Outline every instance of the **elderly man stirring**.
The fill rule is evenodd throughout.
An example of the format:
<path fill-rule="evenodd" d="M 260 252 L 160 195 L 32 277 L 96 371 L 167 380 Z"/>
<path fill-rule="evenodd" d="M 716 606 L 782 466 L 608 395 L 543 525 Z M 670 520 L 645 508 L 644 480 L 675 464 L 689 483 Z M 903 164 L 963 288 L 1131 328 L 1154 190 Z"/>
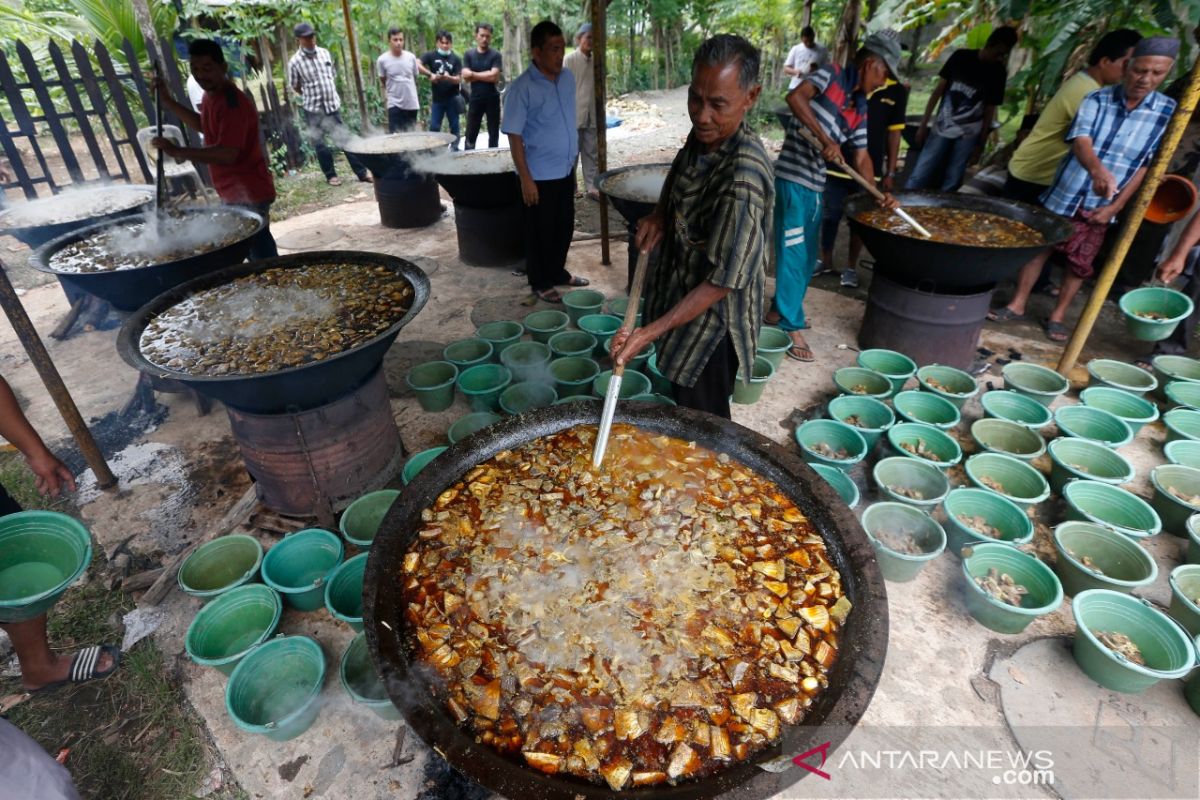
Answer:
<path fill-rule="evenodd" d="M 640 222 L 635 244 L 644 253 L 662 243 L 661 261 L 647 278 L 645 326 L 615 335 L 612 348 L 618 364 L 624 364 L 651 343 L 657 341 L 657 367 L 672 383 L 677 404 L 730 419 L 729 399 L 740 363 L 747 373 L 754 359 L 758 329 L 761 324 L 774 188 L 770 159 L 757 136 L 748 129 L 743 118 L 759 96 L 759 51 L 741 37 L 722 33 L 705 41 L 695 53 L 687 103 L 693 129 L 673 162 L 656 210 Z"/>

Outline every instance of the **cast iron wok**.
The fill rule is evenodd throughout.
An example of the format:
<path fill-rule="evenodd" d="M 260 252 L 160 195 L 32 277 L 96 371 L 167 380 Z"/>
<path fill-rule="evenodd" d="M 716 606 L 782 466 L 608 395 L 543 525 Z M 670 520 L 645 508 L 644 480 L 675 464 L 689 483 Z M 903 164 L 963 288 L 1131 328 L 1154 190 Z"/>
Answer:
<path fill-rule="evenodd" d="M 425 467 L 400 495 L 385 518 L 371 548 L 364 579 L 364 628 L 373 658 L 392 699 L 412 729 L 453 766 L 487 788 L 514 800 L 597 800 L 601 798 L 732 798 L 758 800 L 779 792 L 808 773 L 795 766 L 778 773 L 764 771 L 758 764 L 783 756 L 788 759 L 828 740 L 836 747 L 865 713 L 881 674 L 888 640 L 888 610 L 885 587 L 872 547 L 858 522 L 833 489 L 800 459 L 792 446 L 779 444 L 730 421 L 686 409 L 622 401 L 615 421 L 631 423 L 649 431 L 680 437 L 727 454 L 770 479 L 799 506 L 825 541 L 832 561 L 839 570 L 853 610 L 839 636 L 840 656 L 831 674 L 829 688 L 820 695 L 802 726 L 785 726 L 781 741 L 749 761 L 707 778 L 618 792 L 568 776 L 546 775 L 479 744 L 452 720 L 428 671 L 414 666 L 401 595 L 402 560 L 419 529 L 421 511 L 471 468 L 499 452 L 580 424 L 597 424 L 599 411 L 593 404 L 564 404 L 505 419 L 457 443 Z"/>
<path fill-rule="evenodd" d="M 951 244 L 887 232 L 861 222 L 857 216 L 875 206 L 875 200 L 867 193 L 859 193 L 845 199 L 845 214 L 852 231 L 859 236 L 876 261 L 875 270 L 908 286 L 931 285 L 944 288 L 986 286 L 1010 277 L 1033 256 L 1053 245 L 1066 240 L 1072 231 L 1069 221 L 1043 209 L 1019 202 L 998 198 L 952 193 L 900 192 L 894 196 L 903 207 L 947 207 L 985 212 L 1022 222 L 1042 234 L 1044 243 L 1021 247 L 982 247 Z"/>
<path fill-rule="evenodd" d="M 147 184 L 115 184 L 110 186 L 94 186 L 82 191 L 105 193 L 112 202 L 109 210 L 99 211 L 90 215 L 71 220 L 40 224 L 10 226 L 10 217 L 22 208 L 19 203 L 0 212 L 0 234 L 13 236 L 31 248 L 36 249 L 50 241 L 74 230 L 148 209 L 155 200 L 155 186 Z M 61 198 L 68 202 L 77 192 L 72 192 L 64 198 L 58 195 L 27 201 L 51 206 Z"/>
<path fill-rule="evenodd" d="M 150 376 L 176 380 L 227 405 L 247 412 L 264 414 L 312 409 L 337 399 L 361 385 L 376 368 L 402 328 L 418 313 L 428 299 L 429 279 L 420 268 L 404 259 L 384 254 L 354 251 L 314 251 L 243 263 L 187 282 L 156 297 L 129 317 L 122 327 L 117 340 L 118 352 L 127 364 Z M 389 328 L 372 339 L 320 361 L 252 376 L 199 376 L 167 369 L 153 364 L 141 354 L 139 343 L 143 330 L 155 316 L 197 292 L 222 285 L 237 278 L 274 268 L 297 269 L 309 264 L 346 263 L 388 267 L 413 285 L 414 297 L 410 309 Z"/>
<path fill-rule="evenodd" d="M 414 131 L 361 138 L 352 138 L 345 143 L 343 150 L 357 159 L 378 179 L 399 180 L 423 176 L 417 172 L 412 169 L 411 160 L 430 157 L 446 152 L 455 138 L 451 133 Z M 427 140 L 427 144 L 421 147 L 405 150 L 397 149 L 390 152 L 362 152 L 360 142 L 387 139 L 402 141 L 407 138 Z"/>
<path fill-rule="evenodd" d="M 470 173 L 434 171 L 434 176 L 439 185 L 446 190 L 456 205 L 477 209 L 503 208 L 520 204 L 522 200 L 519 178 L 508 151 L 488 149 L 484 150 L 468 150 L 454 153 L 449 157 L 454 160 L 495 160 L 492 171 Z"/>
<path fill-rule="evenodd" d="M 657 202 L 657 197 L 653 202 L 621 195 L 620 176 L 633 172 L 643 172 L 661 169 L 666 175 L 672 164 L 665 163 L 638 164 L 609 170 L 597 176 L 596 185 L 600 192 L 610 200 L 613 205 L 626 221 L 630 231 L 635 230 L 639 220 L 652 212 Z"/>

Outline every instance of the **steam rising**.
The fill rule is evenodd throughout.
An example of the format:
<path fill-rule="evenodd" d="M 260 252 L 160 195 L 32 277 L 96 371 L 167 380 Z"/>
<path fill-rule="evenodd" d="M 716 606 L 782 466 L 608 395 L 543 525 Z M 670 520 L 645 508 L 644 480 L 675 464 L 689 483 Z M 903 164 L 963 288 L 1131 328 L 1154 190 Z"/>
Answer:
<path fill-rule="evenodd" d="M 454 175 L 479 175 L 515 172 L 515 166 L 509 149 L 489 149 L 457 152 L 441 152 L 434 154 L 416 154 L 407 158 L 411 166 L 416 171 L 429 174 Z"/>
<path fill-rule="evenodd" d="M 452 139 L 452 135 L 433 132 L 415 132 L 366 137 L 355 135 L 344 127 L 330 131 L 335 142 L 348 152 L 375 155 L 404 154 L 416 151 L 446 148 Z M 339 136 L 345 137 L 339 142 Z"/>
<path fill-rule="evenodd" d="M 659 200 L 669 169 L 668 165 L 649 165 L 643 168 L 637 168 L 611 177 L 604 182 L 603 188 L 604 194 L 636 202 L 655 203 Z"/>
<path fill-rule="evenodd" d="M 69 188 L 56 195 L 22 203 L 0 212 L 0 229 L 26 228 L 84 221 L 99 216 L 133 209 L 151 200 L 155 192 L 154 186 L 117 184 L 111 185 Z"/>

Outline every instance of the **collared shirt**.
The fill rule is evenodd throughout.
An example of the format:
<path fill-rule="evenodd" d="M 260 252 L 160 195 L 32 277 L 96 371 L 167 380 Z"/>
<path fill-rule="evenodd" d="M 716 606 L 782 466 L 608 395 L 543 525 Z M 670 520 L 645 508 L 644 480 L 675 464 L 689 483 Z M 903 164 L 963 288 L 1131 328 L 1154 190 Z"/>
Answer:
<path fill-rule="evenodd" d="M 576 124 L 579 129 L 590 129 L 596 127 L 595 99 L 594 94 L 594 64 L 591 56 L 585 55 L 581 50 L 577 49 L 565 57 L 564 62 L 565 68 L 570 70 L 574 76 L 576 89 Z"/>
<path fill-rule="evenodd" d="M 302 107 L 305 111 L 332 114 L 341 108 L 341 100 L 336 88 L 334 64 L 328 49 L 316 47 L 314 56 L 307 56 L 303 49 L 298 50 L 288 62 L 288 78 L 290 86 L 300 86 Z"/>
<path fill-rule="evenodd" d="M 1101 87 L 1084 69 L 1065 81 L 1042 111 L 1032 130 L 1016 150 L 1008 163 L 1008 172 L 1020 180 L 1046 187 L 1052 182 L 1058 166 L 1070 149 L 1065 137 L 1085 96 Z"/>
<path fill-rule="evenodd" d="M 732 289 L 725 298 L 686 324 L 669 332 L 657 342 L 657 365 L 665 377 L 680 385 L 692 387 L 726 334 L 730 335 L 744 375 L 753 361 L 762 320 L 766 265 L 770 243 L 774 190 L 770 160 L 758 137 L 743 125 L 713 153 L 707 155 L 691 133 L 674 160 L 666 182 L 666 229 L 660 260 L 646 280 L 646 320 L 659 319 L 704 281 Z"/>
<path fill-rule="evenodd" d="M 858 82 L 858 72 L 852 65 L 844 69 L 832 64 L 805 78 L 805 82 L 812 83 L 818 91 L 810 103 L 814 115 L 824 131 L 833 141 L 842 146 L 843 151 L 865 149 L 867 145 L 867 124 L 868 100 L 864 91 L 855 88 Z M 800 136 L 799 127 L 804 124 L 793 114 L 788 120 L 785 141 L 775 168 L 776 176 L 818 192 L 823 191 L 826 175 L 826 165 L 820 151 Z"/>
<path fill-rule="evenodd" d="M 1175 101 L 1158 92 L 1152 92 L 1133 109 L 1127 108 L 1123 84 L 1118 84 L 1091 93 L 1085 97 L 1066 138 L 1069 142 L 1080 137 L 1089 137 L 1098 161 L 1116 177 L 1118 191 L 1122 190 L 1139 169 L 1148 165 L 1160 143 L 1167 124 L 1176 106 Z M 1070 217 L 1080 210 L 1090 211 L 1107 204 L 1111 201 L 1093 192 L 1091 177 L 1072 152 L 1060 165 L 1050 188 L 1041 196 L 1043 206 L 1054 213 Z"/>
<path fill-rule="evenodd" d="M 505 97 L 502 131 L 506 134 L 516 134 L 522 138 L 529 169 L 534 181 L 562 179 L 570 174 L 578 154 L 578 140 L 575 115 L 575 83 L 571 71 L 564 68 L 553 82 L 531 64 L 508 88 Z"/>

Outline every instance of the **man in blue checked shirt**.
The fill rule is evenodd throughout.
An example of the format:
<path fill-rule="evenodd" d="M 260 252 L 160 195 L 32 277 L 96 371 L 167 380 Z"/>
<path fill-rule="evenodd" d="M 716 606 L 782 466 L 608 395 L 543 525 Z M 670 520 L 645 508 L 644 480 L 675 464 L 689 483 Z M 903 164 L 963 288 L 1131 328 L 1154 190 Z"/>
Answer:
<path fill-rule="evenodd" d="M 1021 270 L 1015 294 L 1004 311 L 993 312 L 989 318 L 1003 320 L 1023 318 L 1030 293 L 1046 259 L 1052 255 L 1066 263 L 1066 272 L 1056 306 L 1043 325 L 1049 340 L 1065 341 L 1069 334 L 1064 322 L 1065 313 L 1084 281 L 1094 274 L 1094 261 L 1103 243 L 1107 227 L 1139 189 L 1177 103 L 1156 90 L 1172 69 L 1181 45 L 1176 38 L 1154 37 L 1141 40 L 1135 47 L 1121 83 L 1087 94 L 1066 137 L 1072 149 L 1060 164 L 1053 183 L 1040 199 L 1044 208 L 1070 219 L 1073 227 L 1071 238 L 1029 261 Z"/>

